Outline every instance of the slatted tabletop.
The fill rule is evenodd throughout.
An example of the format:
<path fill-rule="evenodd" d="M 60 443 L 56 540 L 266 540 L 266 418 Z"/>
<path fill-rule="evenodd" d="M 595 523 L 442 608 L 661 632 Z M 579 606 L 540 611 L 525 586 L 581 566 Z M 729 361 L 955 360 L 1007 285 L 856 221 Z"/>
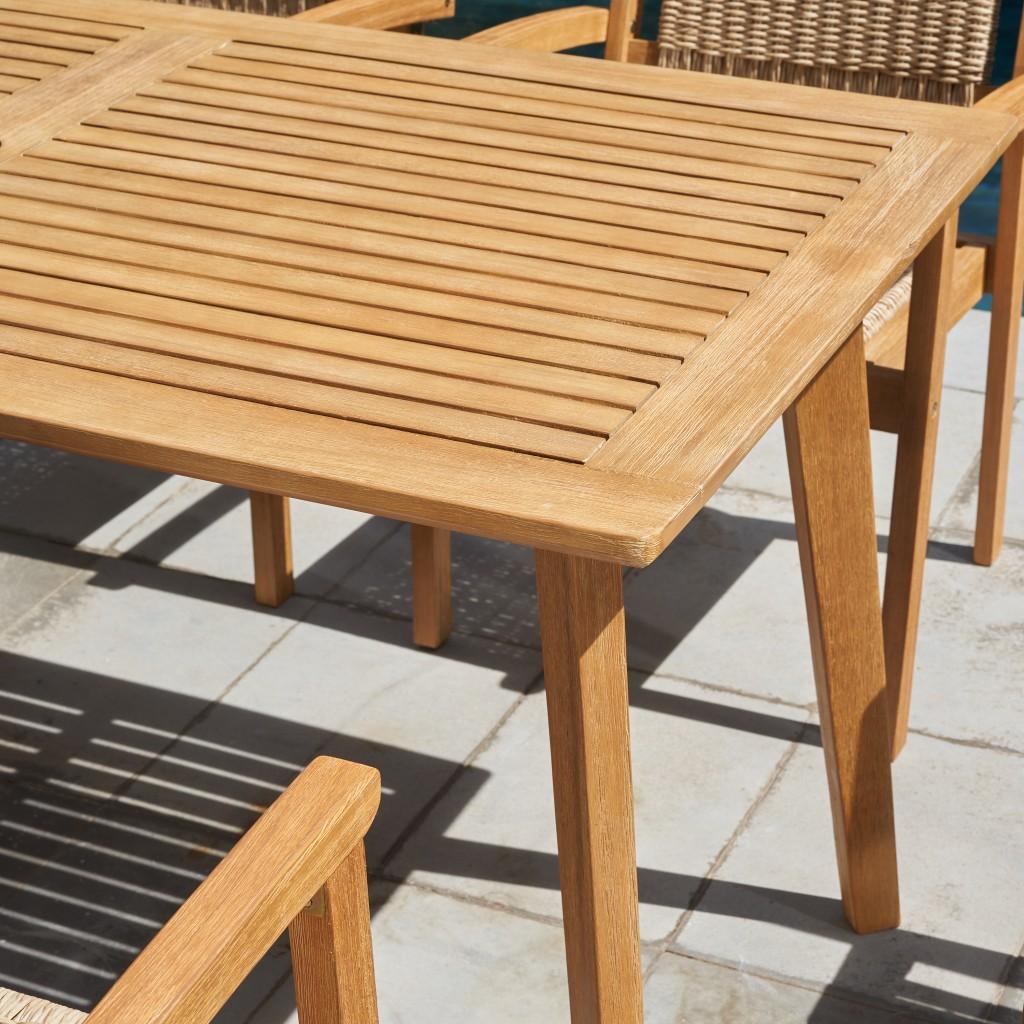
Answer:
<path fill-rule="evenodd" d="M 824 363 L 1011 140 L 1017 123 L 1007 116 L 698 75 L 123 0 L 0 0 L 0 124 L 0 434 L 230 483 L 632 564 L 650 562 Z"/>

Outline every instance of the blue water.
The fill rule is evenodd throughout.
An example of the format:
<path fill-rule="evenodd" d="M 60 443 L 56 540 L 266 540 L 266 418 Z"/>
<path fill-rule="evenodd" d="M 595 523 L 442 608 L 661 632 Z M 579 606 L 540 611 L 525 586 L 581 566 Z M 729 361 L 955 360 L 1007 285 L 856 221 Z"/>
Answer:
<path fill-rule="evenodd" d="M 429 29 L 430 34 L 459 38 L 491 26 L 538 11 L 569 6 L 573 0 L 456 0 L 457 16 L 447 21 L 434 23 Z M 961 230 L 972 233 L 994 234 L 997 213 L 999 173 L 997 168 L 979 186 L 965 204 L 960 219 Z M 1003 0 L 997 42 L 994 81 L 1001 83 L 1010 77 L 1023 0 Z M 647 38 L 655 38 L 658 18 L 658 3 L 650 3 L 645 6 L 643 35 Z M 589 56 L 600 57 L 600 48 L 587 48 L 577 51 Z M 591 4 L 595 0 L 582 0 Z"/>

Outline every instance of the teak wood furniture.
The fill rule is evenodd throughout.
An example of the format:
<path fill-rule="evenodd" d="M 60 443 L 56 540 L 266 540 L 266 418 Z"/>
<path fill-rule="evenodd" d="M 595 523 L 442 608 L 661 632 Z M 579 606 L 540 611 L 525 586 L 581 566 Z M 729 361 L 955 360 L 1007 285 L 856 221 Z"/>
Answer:
<path fill-rule="evenodd" d="M 137 1024 L 207 1024 L 285 930 L 289 931 L 299 1013 L 304 1024 L 377 1024 L 377 1009 L 363 840 L 380 802 L 380 777 L 375 769 L 323 756 L 306 768 L 170 919 L 89 1015 L 0 987 L 0 1024 Z"/>
<path fill-rule="evenodd" d="M 1012 82 L 984 95 L 994 49 L 999 0 L 822 0 L 798 5 L 786 0 L 663 0 L 658 43 L 636 38 L 642 0 L 611 0 L 610 8 L 565 7 L 501 24 L 470 37 L 474 41 L 550 52 L 602 42 L 607 59 L 820 86 L 969 106 L 982 94 L 978 108 L 1024 116 L 1024 21 L 1020 28 Z M 882 614 L 894 759 L 906 742 L 929 519 L 945 350 L 945 331 L 910 317 L 912 277 L 908 271 L 864 317 L 871 427 L 899 435 Z M 961 238 L 942 286 L 951 289 L 944 326 L 954 324 L 988 292 L 993 297 L 974 552 L 977 564 L 993 565 L 1002 545 L 1024 271 L 1024 140 L 1018 140 L 1004 156 L 996 239 Z M 428 589 L 414 549 L 414 576 L 425 594 Z"/>
<path fill-rule="evenodd" d="M 621 566 L 653 562 L 776 418 L 785 414 L 844 908 L 858 932 L 895 926 L 899 913 L 861 321 L 877 300 L 916 259 L 910 333 L 933 337 L 941 330 L 958 204 L 1018 134 L 1018 119 L 1002 114 L 822 92 L 721 78 L 127 0 L 97 0 L 85 21 L 75 0 L 4 0 L 5 16 L 38 32 L 103 41 L 93 54 L 0 101 L 0 435 L 243 487 L 369 511 L 433 530 L 462 530 L 535 548 L 573 1020 L 638 1023 L 642 1016 Z"/>

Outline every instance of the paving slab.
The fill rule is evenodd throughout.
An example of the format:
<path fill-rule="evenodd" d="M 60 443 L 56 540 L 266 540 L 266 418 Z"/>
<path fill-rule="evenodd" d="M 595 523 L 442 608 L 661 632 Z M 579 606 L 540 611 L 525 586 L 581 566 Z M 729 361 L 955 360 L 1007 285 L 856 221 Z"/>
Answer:
<path fill-rule="evenodd" d="M 944 377 L 944 386 L 983 392 L 986 388 L 988 350 L 991 312 L 975 309 L 970 311 L 953 327 L 948 335 Z M 1024 397 L 1024 358 L 1018 358 L 1016 371 L 1015 392 L 1018 397 Z M 1024 326 L 1020 337 L 1024 340 Z"/>
<path fill-rule="evenodd" d="M 854 936 L 841 916 L 821 751 L 800 748 L 729 854 L 696 911 L 676 941 L 676 950 L 854 998 L 867 998 L 929 1021 L 980 1021 L 996 1011 L 1011 961 L 1024 939 L 1024 892 L 1019 883 L 1020 864 L 1024 861 L 1024 828 L 1007 802 L 1018 789 L 1022 762 L 1019 756 L 921 738 L 896 762 L 895 777 L 903 917 L 902 928 L 869 936 Z"/>
<path fill-rule="evenodd" d="M 1005 538 L 1024 543 L 1024 400 L 1015 406 L 1012 430 L 1004 530 Z M 942 529 L 958 529 L 971 535 L 966 542 L 973 545 L 973 535 L 976 523 L 978 492 L 978 466 L 977 461 L 964 484 L 946 506 L 938 523 Z"/>
<path fill-rule="evenodd" d="M 371 894 L 375 907 L 372 927 L 381 1024 L 404 1024 L 408 1022 L 457 1021 L 461 1024 L 552 1024 L 569 1020 L 562 928 L 411 887 L 375 887 Z M 286 982 L 248 1024 L 297 1024 L 292 985 Z"/>
<path fill-rule="evenodd" d="M 807 713 L 674 681 L 655 677 L 633 680 L 631 721 L 641 905 L 641 938 L 655 942 L 670 933 L 708 870 L 802 729 Z M 389 875 L 558 920 L 561 916 L 545 701 L 542 693 L 531 694 L 472 765 L 483 777 L 459 779 L 386 869 Z"/>
<path fill-rule="evenodd" d="M 0 534 L 0 634 L 15 624 L 83 569 L 93 564 L 93 559 L 85 554 L 70 556 L 67 548 L 34 538 L 5 532 Z"/>
<path fill-rule="evenodd" d="M 1024 751 L 1024 635 L 1024 546 L 1007 545 L 993 568 L 973 565 L 969 538 L 940 532 L 933 537 L 926 565 L 910 721 L 911 729 L 965 741 Z"/>
<path fill-rule="evenodd" d="M 13 441 L 0 440 L 0 479 L 4 480 L 0 494 L 0 528 L 72 544 L 91 539 L 91 546 L 102 548 L 120 531 L 166 497 L 166 475 L 156 472 Z"/>
<path fill-rule="evenodd" d="M 455 637 L 440 655 L 410 645 L 407 623 L 322 603 L 249 671 L 218 703 L 197 719 L 159 761 L 147 766 L 128 792 L 144 800 L 157 800 L 174 812 L 215 823 L 238 835 L 313 756 L 328 754 L 373 765 L 381 771 L 384 791 L 381 810 L 368 839 L 368 860 L 375 865 L 539 675 L 537 652 L 468 637 Z M 473 792 L 482 785 L 487 772 L 475 767 L 465 772 L 465 783 Z"/>
<path fill-rule="evenodd" d="M 775 699 L 809 706 L 815 699 L 806 613 L 791 500 L 771 496 L 722 490 L 653 565 L 630 576 L 626 585 L 627 634 L 630 665 L 637 671 L 650 672 L 722 686 L 762 698 Z"/>
<path fill-rule="evenodd" d="M 863 1001 L 856 1001 L 750 973 L 736 967 L 712 963 L 668 951 L 659 960 L 645 987 L 645 1021 L 649 1024 L 754 1024 L 798 1024 L 910 1024 L 915 1018 Z"/>
<path fill-rule="evenodd" d="M 117 539 L 115 550 L 135 558 L 173 568 L 252 584 L 253 576 L 252 535 L 248 492 L 203 481 L 176 478 L 182 484 L 171 496 Z M 296 593 L 317 597 L 328 592 L 398 527 L 395 522 L 356 512 L 303 501 L 290 501 Z"/>

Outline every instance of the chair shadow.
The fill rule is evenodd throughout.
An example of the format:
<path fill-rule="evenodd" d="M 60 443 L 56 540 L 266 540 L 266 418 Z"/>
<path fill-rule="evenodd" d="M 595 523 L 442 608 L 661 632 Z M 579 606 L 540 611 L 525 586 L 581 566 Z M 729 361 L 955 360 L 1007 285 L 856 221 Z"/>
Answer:
<path fill-rule="evenodd" d="M 376 765 L 382 772 L 384 792 L 380 813 L 368 839 L 368 858 L 375 877 L 400 884 L 406 877 L 388 870 L 390 856 L 416 828 L 415 856 L 409 869 L 557 890 L 557 860 L 552 854 L 451 838 L 447 832 L 489 777 L 486 770 L 268 715 L 12 653 L 0 654 L 0 710 L 4 723 L 0 783 L 0 983 L 87 1010 L 266 806 L 312 757 L 325 753 Z M 773 923 L 849 944 L 846 960 L 809 1020 L 814 1024 L 837 1024 L 835 1002 L 826 996 L 863 993 L 863 982 L 885 964 L 885 979 L 900 978 L 899 1001 L 939 1009 L 951 1020 L 980 1020 L 969 1001 L 914 979 L 922 967 L 936 967 L 997 984 L 1012 964 L 1004 953 L 905 931 L 858 938 L 845 927 L 839 900 L 639 867 L 640 899 L 677 909 Z M 287 980 L 287 946 L 279 941 L 219 1017 L 220 1024 L 239 1024 Z M 991 1006 L 985 1020 L 1010 1023 L 1010 1015 Z M 458 777 L 460 799 L 451 800 L 452 782 Z"/>

